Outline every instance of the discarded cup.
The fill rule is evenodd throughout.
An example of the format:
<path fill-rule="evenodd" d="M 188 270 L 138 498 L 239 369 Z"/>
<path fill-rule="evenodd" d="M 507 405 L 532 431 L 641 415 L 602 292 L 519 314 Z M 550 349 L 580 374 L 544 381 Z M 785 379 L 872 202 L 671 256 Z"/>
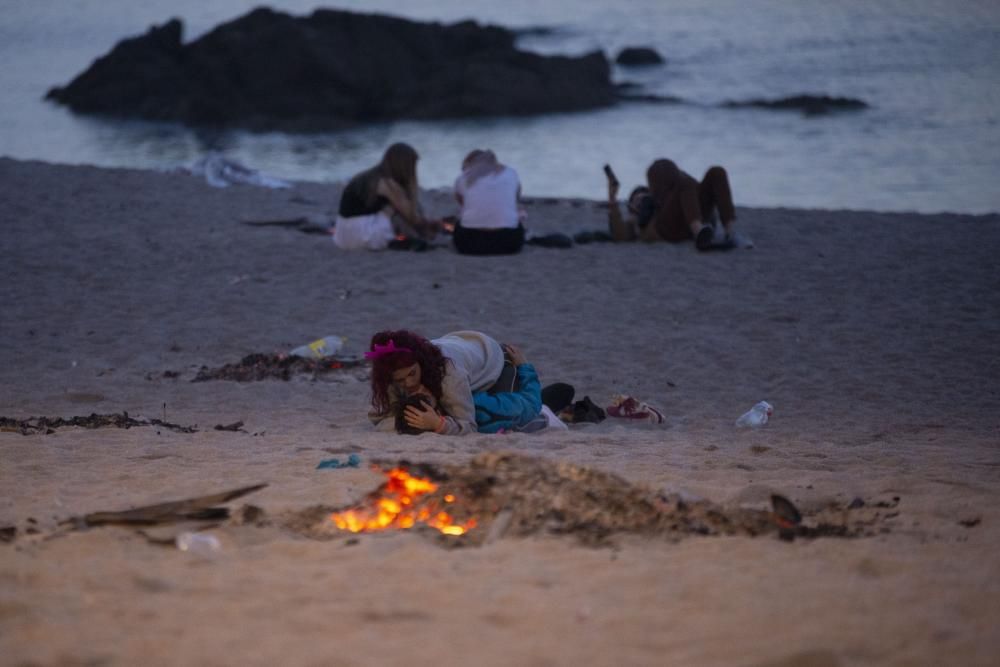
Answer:
<path fill-rule="evenodd" d="M 221 550 L 221 544 L 215 536 L 210 534 L 194 532 L 184 532 L 177 535 L 175 542 L 179 550 L 205 556 L 210 556 Z"/>
<path fill-rule="evenodd" d="M 738 418 L 734 424 L 738 427 L 749 427 L 754 428 L 762 426 L 767 423 L 769 418 L 773 412 L 773 406 L 764 400 L 755 405 L 748 411 Z"/>
<path fill-rule="evenodd" d="M 342 348 L 346 340 L 344 336 L 338 336 L 334 335 L 325 337 L 304 345 L 297 347 L 290 351 L 289 355 L 306 358 L 317 359 L 337 354 Z"/>

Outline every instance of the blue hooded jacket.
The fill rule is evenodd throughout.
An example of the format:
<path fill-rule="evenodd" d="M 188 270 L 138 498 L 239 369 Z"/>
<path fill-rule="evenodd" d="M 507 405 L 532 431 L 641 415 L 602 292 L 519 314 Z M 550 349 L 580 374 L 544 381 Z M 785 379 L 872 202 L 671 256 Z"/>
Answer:
<path fill-rule="evenodd" d="M 526 425 L 540 415 L 542 406 L 541 397 L 541 389 L 537 374 L 532 364 L 524 363 L 517 367 L 517 376 L 519 387 L 518 391 L 490 394 L 485 391 L 474 392 L 473 397 L 478 431 L 482 433 L 495 433 L 501 430 L 517 430 Z"/>

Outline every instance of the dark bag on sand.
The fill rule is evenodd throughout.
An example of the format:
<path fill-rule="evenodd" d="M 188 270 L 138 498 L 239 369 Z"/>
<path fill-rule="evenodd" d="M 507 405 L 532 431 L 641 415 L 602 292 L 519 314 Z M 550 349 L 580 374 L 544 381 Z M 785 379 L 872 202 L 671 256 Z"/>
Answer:
<path fill-rule="evenodd" d="M 566 409 L 570 414 L 570 419 L 571 423 L 580 423 L 584 422 L 597 423 L 602 421 L 606 418 L 606 414 L 604 410 L 592 402 L 588 395 L 581 400 L 577 401 L 570 407 Z"/>
<path fill-rule="evenodd" d="M 405 409 L 410 405 L 420 408 L 432 406 L 431 401 L 426 395 L 420 394 L 406 395 L 397 403 L 395 415 L 395 430 L 400 434 L 415 435 L 419 435 L 424 432 L 422 429 L 414 428 L 407 423 L 405 417 Z"/>
<path fill-rule="evenodd" d="M 391 250 L 398 250 L 422 252 L 429 250 L 431 247 L 425 240 L 415 238 L 406 237 L 401 239 L 396 239 L 390 242 L 387 247 Z"/>
<path fill-rule="evenodd" d="M 526 244 L 549 248 L 570 248 L 573 244 L 573 240 L 567 235 L 557 233 L 547 234 L 548 235 L 534 236 L 526 240 Z"/>
<path fill-rule="evenodd" d="M 583 231 L 576 234 L 573 238 L 574 242 L 581 245 L 596 242 L 613 242 L 614 240 L 612 236 L 606 232 L 599 230 L 595 231 Z"/>

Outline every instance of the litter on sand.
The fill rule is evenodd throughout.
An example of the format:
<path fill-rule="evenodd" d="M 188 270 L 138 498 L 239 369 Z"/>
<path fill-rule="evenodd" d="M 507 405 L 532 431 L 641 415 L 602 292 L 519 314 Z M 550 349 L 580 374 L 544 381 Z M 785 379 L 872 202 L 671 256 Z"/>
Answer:
<path fill-rule="evenodd" d="M 359 468 L 362 459 L 356 454 L 351 453 L 346 461 L 342 462 L 337 458 L 327 459 L 322 461 L 318 464 L 316 469 L 329 469 L 352 468 Z"/>

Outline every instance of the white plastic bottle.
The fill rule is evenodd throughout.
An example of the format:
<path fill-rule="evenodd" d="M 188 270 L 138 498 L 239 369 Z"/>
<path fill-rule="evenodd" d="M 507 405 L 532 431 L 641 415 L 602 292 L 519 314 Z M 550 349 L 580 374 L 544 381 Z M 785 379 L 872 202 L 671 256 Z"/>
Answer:
<path fill-rule="evenodd" d="M 211 556 L 221 550 L 221 545 L 218 539 L 213 535 L 197 532 L 185 532 L 178 534 L 175 541 L 178 549 L 182 551 L 193 553 L 204 556 Z"/>
<path fill-rule="evenodd" d="M 749 427 L 754 428 L 762 426 L 767 423 L 769 418 L 773 412 L 773 407 L 767 401 L 761 401 L 752 408 L 737 419 L 735 423 L 736 427 Z"/>
<path fill-rule="evenodd" d="M 336 355 L 342 348 L 346 340 L 345 337 L 333 335 L 325 337 L 314 341 L 305 345 L 300 346 L 290 351 L 289 355 L 313 359 L 319 359 L 324 357 Z"/>

